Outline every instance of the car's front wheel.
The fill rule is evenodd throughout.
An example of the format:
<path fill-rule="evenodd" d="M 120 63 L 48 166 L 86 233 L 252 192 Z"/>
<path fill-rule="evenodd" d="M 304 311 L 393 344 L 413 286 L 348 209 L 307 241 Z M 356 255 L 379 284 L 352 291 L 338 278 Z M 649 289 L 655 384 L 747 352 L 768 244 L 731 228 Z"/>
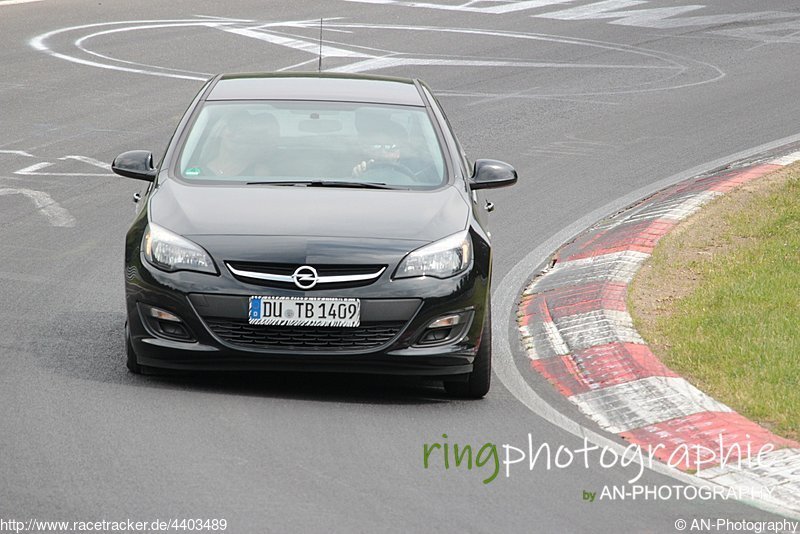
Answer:
<path fill-rule="evenodd" d="M 485 319 L 479 347 L 473 363 L 473 371 L 467 375 L 466 381 L 461 377 L 457 380 L 445 380 L 444 385 L 446 392 L 453 397 L 477 399 L 484 397 L 490 389 L 492 352 L 491 319 L 491 312 L 489 309 Z"/>
<path fill-rule="evenodd" d="M 125 332 L 126 354 L 127 357 L 126 364 L 129 371 L 135 374 L 143 374 L 143 366 L 137 363 L 137 358 L 132 345 L 130 338 L 130 333 L 127 321 L 125 327 Z"/>

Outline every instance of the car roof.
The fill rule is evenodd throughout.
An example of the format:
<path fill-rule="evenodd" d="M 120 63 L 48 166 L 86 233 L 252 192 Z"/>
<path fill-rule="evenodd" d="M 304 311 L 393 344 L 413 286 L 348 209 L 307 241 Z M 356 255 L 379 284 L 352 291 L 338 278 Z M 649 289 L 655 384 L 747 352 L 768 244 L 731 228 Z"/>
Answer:
<path fill-rule="evenodd" d="M 419 106 L 425 105 L 414 80 L 410 79 L 378 76 L 326 73 L 252 73 L 248 74 L 226 74 L 220 76 L 205 98 L 209 101 L 247 100 L 300 100 L 358 102 Z"/>

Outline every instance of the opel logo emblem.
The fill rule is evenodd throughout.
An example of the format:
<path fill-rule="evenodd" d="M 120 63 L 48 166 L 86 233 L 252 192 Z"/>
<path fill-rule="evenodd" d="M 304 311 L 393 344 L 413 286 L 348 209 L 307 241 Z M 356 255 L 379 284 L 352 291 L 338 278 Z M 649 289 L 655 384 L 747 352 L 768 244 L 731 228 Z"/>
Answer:
<path fill-rule="evenodd" d="M 301 289 L 311 289 L 317 284 L 319 277 L 317 272 L 312 266 L 301 266 L 294 271 L 292 278 L 296 286 Z"/>

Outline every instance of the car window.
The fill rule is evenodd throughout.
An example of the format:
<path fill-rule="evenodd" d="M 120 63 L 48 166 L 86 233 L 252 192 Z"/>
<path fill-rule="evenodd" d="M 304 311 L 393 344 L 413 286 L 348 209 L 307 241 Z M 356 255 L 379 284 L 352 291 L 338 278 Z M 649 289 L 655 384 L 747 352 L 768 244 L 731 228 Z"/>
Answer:
<path fill-rule="evenodd" d="M 259 101 L 255 102 L 208 102 L 200 110 L 184 142 L 176 171 L 177 177 L 190 182 L 229 183 L 320 181 L 327 182 L 372 182 L 400 188 L 421 189 L 440 187 L 445 181 L 445 167 L 441 149 L 431 122 L 424 108 L 420 107 L 308 101 Z"/>

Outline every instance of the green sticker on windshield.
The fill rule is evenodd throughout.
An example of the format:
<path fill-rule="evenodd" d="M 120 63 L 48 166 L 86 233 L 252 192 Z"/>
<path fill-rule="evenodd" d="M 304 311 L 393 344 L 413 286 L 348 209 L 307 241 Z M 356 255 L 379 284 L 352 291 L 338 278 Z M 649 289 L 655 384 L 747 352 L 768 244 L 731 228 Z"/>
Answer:
<path fill-rule="evenodd" d="M 184 173 L 187 176 L 197 176 L 201 173 L 201 169 L 198 167 L 193 167 L 186 169 Z"/>

